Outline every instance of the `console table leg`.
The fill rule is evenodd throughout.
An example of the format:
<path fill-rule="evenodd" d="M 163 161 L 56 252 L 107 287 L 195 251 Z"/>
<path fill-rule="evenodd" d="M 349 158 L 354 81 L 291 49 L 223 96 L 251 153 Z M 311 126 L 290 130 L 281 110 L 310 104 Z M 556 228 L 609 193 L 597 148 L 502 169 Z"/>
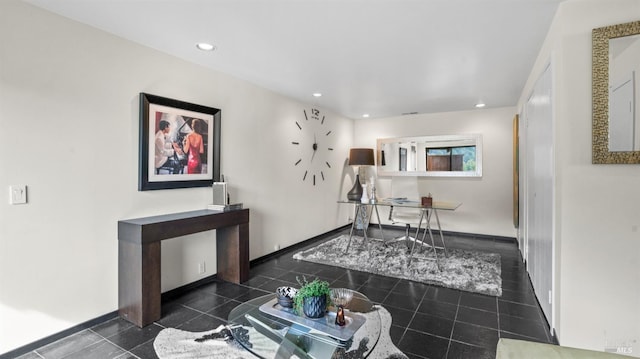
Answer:
<path fill-rule="evenodd" d="M 139 327 L 143 327 L 161 318 L 161 245 L 159 241 L 141 245 L 125 241 L 119 241 L 119 316 Z"/>
<path fill-rule="evenodd" d="M 224 227 L 216 229 L 217 257 L 217 277 L 223 280 L 236 283 L 241 283 L 249 280 L 249 223 L 234 226 Z"/>

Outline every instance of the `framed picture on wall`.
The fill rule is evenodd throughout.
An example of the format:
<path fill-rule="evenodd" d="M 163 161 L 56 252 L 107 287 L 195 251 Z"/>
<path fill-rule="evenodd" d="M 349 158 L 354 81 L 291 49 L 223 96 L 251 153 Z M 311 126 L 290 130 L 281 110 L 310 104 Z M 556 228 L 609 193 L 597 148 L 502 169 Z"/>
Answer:
<path fill-rule="evenodd" d="M 140 92 L 139 145 L 139 191 L 180 188 L 211 186 L 213 182 L 220 180 L 220 141 L 221 113 L 220 109 L 185 102 Z"/>

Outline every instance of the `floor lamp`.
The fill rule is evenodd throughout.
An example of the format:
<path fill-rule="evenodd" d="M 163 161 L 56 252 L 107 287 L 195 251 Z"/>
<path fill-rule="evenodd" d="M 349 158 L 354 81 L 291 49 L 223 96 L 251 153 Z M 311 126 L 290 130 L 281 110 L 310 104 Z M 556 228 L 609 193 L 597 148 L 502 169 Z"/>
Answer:
<path fill-rule="evenodd" d="M 374 157 L 374 153 L 373 149 L 365 148 L 353 148 L 350 149 L 348 165 L 352 166 L 371 166 L 375 165 Z M 347 196 L 348 200 L 353 201 L 360 201 L 363 194 L 362 186 L 359 180 L 359 173 L 360 167 L 358 167 L 356 174 L 355 182 L 353 188 L 348 192 Z"/>

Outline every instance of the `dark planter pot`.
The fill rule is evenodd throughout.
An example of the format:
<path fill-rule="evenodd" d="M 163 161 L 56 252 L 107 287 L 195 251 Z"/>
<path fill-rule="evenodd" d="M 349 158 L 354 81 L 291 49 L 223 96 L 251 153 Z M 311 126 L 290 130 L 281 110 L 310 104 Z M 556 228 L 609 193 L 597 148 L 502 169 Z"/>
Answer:
<path fill-rule="evenodd" d="M 306 316 L 310 318 L 320 318 L 324 316 L 326 311 L 326 296 L 316 296 L 304 298 L 303 303 L 303 311 Z"/>

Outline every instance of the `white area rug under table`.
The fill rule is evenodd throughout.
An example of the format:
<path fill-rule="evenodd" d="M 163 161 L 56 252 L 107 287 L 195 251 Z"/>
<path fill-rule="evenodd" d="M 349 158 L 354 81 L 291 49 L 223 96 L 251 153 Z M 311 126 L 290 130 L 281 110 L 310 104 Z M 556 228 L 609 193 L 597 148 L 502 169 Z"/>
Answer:
<path fill-rule="evenodd" d="M 389 242 L 387 246 L 382 239 L 369 238 L 369 246 L 365 242 L 363 237 L 353 236 L 348 252 L 346 251 L 349 235 L 340 236 L 306 250 L 294 254 L 294 259 L 335 266 L 386 276 L 404 279 L 487 295 L 502 296 L 501 263 L 500 254 L 449 248 L 447 257 L 444 256 L 444 251 L 438 249 L 438 258 L 440 270 L 436 264 L 433 251 L 426 248 L 415 249 L 411 262 L 406 243 L 402 241 Z"/>
<path fill-rule="evenodd" d="M 192 332 L 171 328 L 164 329 L 159 333 L 154 341 L 154 348 L 159 359 L 202 359 L 206 358 L 245 359 L 256 359 L 252 353 L 245 349 L 231 337 L 229 330 L 223 325 L 214 330 L 203 332 Z M 359 313 L 363 315 L 380 315 L 381 323 L 381 334 L 374 348 L 367 357 L 373 359 L 409 359 L 392 342 L 389 333 L 392 321 L 390 313 L 384 308 L 380 306 L 373 306 L 378 313 Z M 366 337 L 366 333 L 356 333 L 353 339 L 351 347 L 334 359 L 344 358 L 353 359 L 362 358 L 363 346 L 371 345 Z M 249 336 L 256 335 L 252 341 L 253 346 L 261 346 L 263 351 L 273 352 L 274 358 L 278 349 L 278 344 L 260 335 L 251 327 L 246 327 Z M 256 341 L 255 338 L 264 338 L 264 341 Z"/>

